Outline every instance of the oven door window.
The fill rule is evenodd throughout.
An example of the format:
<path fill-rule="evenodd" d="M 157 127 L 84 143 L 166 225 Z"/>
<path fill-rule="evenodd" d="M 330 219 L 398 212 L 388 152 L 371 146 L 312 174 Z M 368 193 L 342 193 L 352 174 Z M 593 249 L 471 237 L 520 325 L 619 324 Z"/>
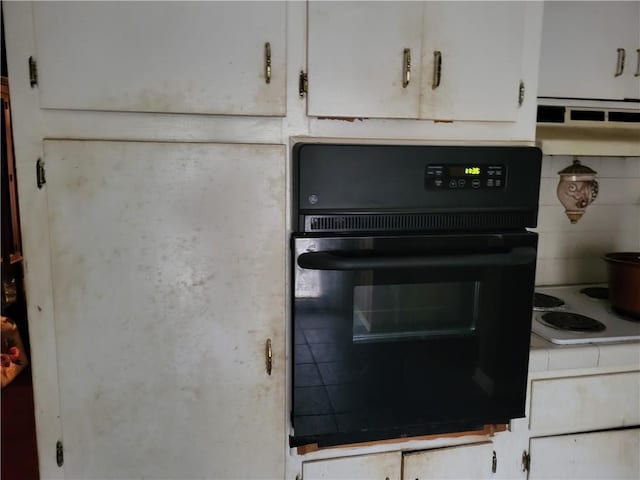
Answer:
<path fill-rule="evenodd" d="M 480 281 L 463 281 L 461 282 L 447 282 L 412 284 L 366 285 L 355 285 L 353 291 L 353 342 L 383 342 L 426 339 L 441 336 L 457 336 L 472 335 L 476 328 L 481 287 Z"/>
<path fill-rule="evenodd" d="M 293 313 L 293 420 L 295 444 L 315 443 L 327 445 L 433 433 L 482 429 L 485 424 L 505 423 L 524 414 L 533 286 L 535 273 L 535 243 L 478 252 L 478 240 L 464 241 L 470 244 L 470 251 L 458 253 L 444 249 L 456 239 L 438 240 L 441 254 L 405 252 L 405 244 L 398 242 L 376 256 L 353 249 L 343 254 L 351 245 L 344 239 L 332 240 L 331 250 L 310 252 L 309 243 L 322 247 L 319 240 L 300 239 L 295 259 Z M 524 241 L 536 242 L 534 237 L 525 236 Z"/>

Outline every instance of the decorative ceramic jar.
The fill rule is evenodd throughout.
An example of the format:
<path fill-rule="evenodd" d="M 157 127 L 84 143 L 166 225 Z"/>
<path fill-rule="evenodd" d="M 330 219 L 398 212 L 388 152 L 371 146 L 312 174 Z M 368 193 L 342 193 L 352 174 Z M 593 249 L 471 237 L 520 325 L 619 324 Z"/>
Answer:
<path fill-rule="evenodd" d="M 579 160 L 575 159 L 573 164 L 558 172 L 560 179 L 557 189 L 557 196 L 559 200 L 565 208 L 565 213 L 572 223 L 577 223 L 579 219 L 583 216 L 588 205 L 594 201 L 598 193 L 598 182 L 594 179 L 597 172 L 586 166 L 581 164 Z"/>

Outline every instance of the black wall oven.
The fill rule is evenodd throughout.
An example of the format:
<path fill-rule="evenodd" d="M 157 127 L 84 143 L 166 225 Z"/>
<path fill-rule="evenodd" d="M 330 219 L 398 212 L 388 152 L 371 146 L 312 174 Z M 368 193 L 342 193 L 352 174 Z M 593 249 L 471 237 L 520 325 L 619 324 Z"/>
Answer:
<path fill-rule="evenodd" d="M 488 424 L 506 423 L 524 413 L 536 255 L 537 235 L 525 229 L 536 225 L 541 155 L 539 149 L 527 147 L 402 146 L 299 144 L 294 147 L 294 232 L 291 239 L 292 268 L 293 368 L 292 446 L 316 443 L 323 446 L 389 438 L 479 429 Z"/>

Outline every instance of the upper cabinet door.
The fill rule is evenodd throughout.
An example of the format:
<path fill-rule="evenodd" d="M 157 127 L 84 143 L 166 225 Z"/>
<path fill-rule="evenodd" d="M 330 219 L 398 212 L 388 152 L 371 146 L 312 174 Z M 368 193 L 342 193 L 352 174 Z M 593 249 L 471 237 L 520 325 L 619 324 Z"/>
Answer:
<path fill-rule="evenodd" d="M 640 77 L 634 77 L 638 67 L 637 49 L 640 48 L 640 2 L 545 2 L 544 13 L 538 97 L 562 97 L 588 99 L 604 99 L 617 100 L 640 97 Z M 624 54 L 624 67 L 621 61 Z"/>
<path fill-rule="evenodd" d="M 523 48 L 526 2 L 426 2 L 424 9 L 423 78 L 420 112 L 420 118 L 447 120 L 469 120 L 512 121 L 517 119 L 519 85 L 522 73 Z"/>
<path fill-rule="evenodd" d="M 41 107 L 48 108 L 91 110 L 248 115 L 285 115 L 285 2 L 33 2 Z M 270 50 L 270 80 L 267 73 L 268 50 Z"/>
<path fill-rule="evenodd" d="M 417 118 L 419 102 L 422 18 L 423 4 L 419 2 L 335 2 L 313 1 L 308 3 L 308 79 L 309 83 L 308 112 L 309 116 Z"/>
<path fill-rule="evenodd" d="M 629 18 L 626 19 L 629 25 L 635 26 L 635 29 L 630 28 L 630 39 L 627 43 L 626 58 L 627 63 L 624 72 L 625 78 L 625 85 L 624 98 L 640 101 L 640 2 L 630 2 L 629 11 Z M 635 5 L 635 10 L 630 7 Z"/>

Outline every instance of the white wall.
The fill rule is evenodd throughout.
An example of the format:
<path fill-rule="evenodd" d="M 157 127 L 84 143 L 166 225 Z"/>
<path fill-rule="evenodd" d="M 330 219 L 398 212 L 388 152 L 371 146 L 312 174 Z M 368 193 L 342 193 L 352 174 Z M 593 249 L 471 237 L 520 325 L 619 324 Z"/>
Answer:
<path fill-rule="evenodd" d="M 577 224 L 571 224 L 556 196 L 556 189 L 559 179 L 557 172 L 571 164 L 575 156 L 544 156 L 542 165 L 539 220 L 536 231 L 540 234 L 536 285 L 606 282 L 606 266 L 602 256 L 610 251 L 640 251 L 640 157 L 576 157 L 583 163 L 598 172 L 597 178 L 600 184 L 599 195 Z"/>

